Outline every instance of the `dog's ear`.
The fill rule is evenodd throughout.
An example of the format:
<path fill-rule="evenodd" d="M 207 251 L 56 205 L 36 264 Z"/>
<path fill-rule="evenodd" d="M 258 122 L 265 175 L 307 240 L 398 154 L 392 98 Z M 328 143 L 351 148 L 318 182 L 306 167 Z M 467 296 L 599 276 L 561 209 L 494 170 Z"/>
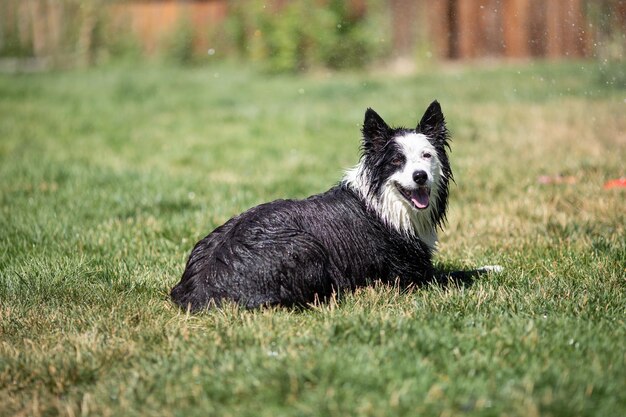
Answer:
<path fill-rule="evenodd" d="M 442 112 L 440 104 L 435 99 L 429 106 L 422 117 L 416 128 L 416 132 L 421 133 L 429 137 L 438 142 L 445 144 L 447 143 L 448 133 L 445 122 L 444 116 Z"/>
<path fill-rule="evenodd" d="M 363 135 L 363 147 L 366 152 L 372 151 L 377 151 L 383 148 L 387 141 L 389 140 L 391 128 L 386 123 L 373 109 L 368 108 L 365 114 L 362 131 Z"/>

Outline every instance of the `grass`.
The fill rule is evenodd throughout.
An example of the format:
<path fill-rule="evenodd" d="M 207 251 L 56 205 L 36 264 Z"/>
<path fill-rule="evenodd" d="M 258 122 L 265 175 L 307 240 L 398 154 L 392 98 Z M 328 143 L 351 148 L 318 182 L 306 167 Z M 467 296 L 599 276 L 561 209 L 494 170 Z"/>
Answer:
<path fill-rule="evenodd" d="M 263 77 L 248 69 L 223 66 L 189 69 L 138 67 L 0 77 L 0 415 L 45 415 L 400 416 L 404 415 L 611 416 L 626 415 L 626 224 L 624 191 L 602 189 L 603 182 L 626 174 L 625 86 L 602 82 L 593 62 L 514 65 L 497 68 L 442 68 L 436 73 L 405 77 L 358 73 Z M 371 106 L 393 125 L 412 125 L 434 97 L 441 101 L 454 138 L 451 159 L 457 182 L 452 191 L 448 226 L 442 234 L 437 263 L 444 268 L 466 268 L 495 263 L 505 266 L 505 272 L 483 276 L 470 286 L 428 286 L 403 293 L 383 285 L 361 290 L 337 302 L 303 311 L 280 309 L 245 311 L 233 307 L 187 316 L 168 301 L 168 291 L 178 280 L 192 245 L 218 225 L 250 206 L 273 199 L 302 197 L 328 189 L 358 157 L 359 128 L 365 108 Z M 541 175 L 574 177 L 574 184 L 540 184 Z"/>

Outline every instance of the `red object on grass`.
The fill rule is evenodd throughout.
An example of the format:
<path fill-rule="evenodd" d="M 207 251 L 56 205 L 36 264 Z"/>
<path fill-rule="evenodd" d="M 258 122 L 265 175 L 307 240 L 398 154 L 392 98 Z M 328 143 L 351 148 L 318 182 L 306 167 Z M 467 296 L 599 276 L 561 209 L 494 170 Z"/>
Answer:
<path fill-rule="evenodd" d="M 609 181 L 604 184 L 604 188 L 606 189 L 619 188 L 626 188 L 626 178 L 620 178 L 618 179 L 614 179 Z"/>

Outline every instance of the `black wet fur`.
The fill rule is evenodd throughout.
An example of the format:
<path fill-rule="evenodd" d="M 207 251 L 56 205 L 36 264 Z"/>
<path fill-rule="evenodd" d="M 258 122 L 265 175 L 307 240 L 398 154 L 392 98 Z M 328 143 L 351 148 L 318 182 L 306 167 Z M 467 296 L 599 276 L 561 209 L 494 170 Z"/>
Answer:
<path fill-rule="evenodd" d="M 171 291 L 172 300 L 181 307 L 194 311 L 221 304 L 228 299 L 248 308 L 270 305 L 306 305 L 317 300 L 326 300 L 335 293 L 340 294 L 378 280 L 407 286 L 427 282 L 435 278 L 431 249 L 417 237 L 408 236 L 385 224 L 360 196 L 344 182 L 324 193 L 301 200 L 279 200 L 257 206 L 231 219 L 197 243 L 191 253 L 181 280 Z M 446 151 L 448 134 L 439 103 L 433 102 L 415 129 L 391 128 L 371 109 L 367 110 L 363 127 L 362 161 L 369 167 L 371 188 L 369 193 L 378 193 L 384 181 L 397 170 L 391 162 L 398 152 L 392 139 L 396 135 L 410 132 L 425 133 L 436 149 L 443 168 L 444 177 L 439 185 L 439 211 L 433 215 L 432 223 L 441 226 L 444 221 L 448 195 L 448 181 L 452 176 Z"/>

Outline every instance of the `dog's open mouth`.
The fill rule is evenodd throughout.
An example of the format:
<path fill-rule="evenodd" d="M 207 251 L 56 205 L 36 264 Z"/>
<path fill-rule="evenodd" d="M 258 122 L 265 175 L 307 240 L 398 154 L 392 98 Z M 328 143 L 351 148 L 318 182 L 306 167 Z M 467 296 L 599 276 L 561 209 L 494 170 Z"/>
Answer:
<path fill-rule="evenodd" d="M 426 186 L 419 187 L 411 190 L 407 189 L 397 183 L 395 184 L 401 195 L 405 198 L 412 204 L 415 209 L 421 210 L 425 209 L 429 206 L 430 198 L 430 188 Z"/>

